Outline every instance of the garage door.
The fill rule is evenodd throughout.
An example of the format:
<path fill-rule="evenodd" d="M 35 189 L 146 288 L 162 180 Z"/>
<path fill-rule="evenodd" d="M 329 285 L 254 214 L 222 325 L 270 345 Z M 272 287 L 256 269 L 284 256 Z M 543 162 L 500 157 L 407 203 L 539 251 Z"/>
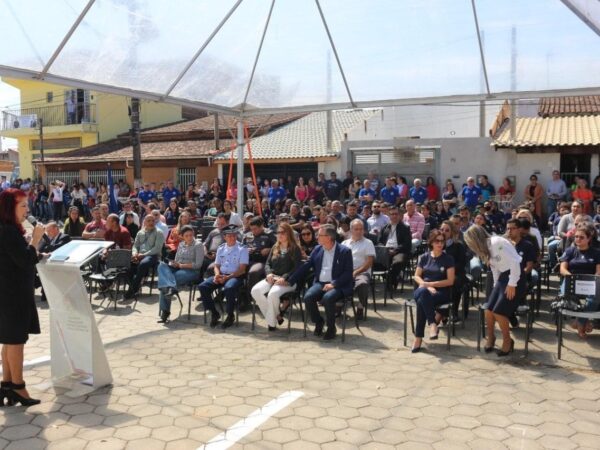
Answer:
<path fill-rule="evenodd" d="M 369 171 L 373 171 L 380 177 L 384 177 L 394 172 L 406 178 L 409 184 L 416 178 L 420 178 L 424 179 L 429 176 L 436 177 L 436 160 L 438 156 L 439 148 L 433 147 L 403 147 L 401 148 L 379 150 L 375 149 L 361 150 L 352 150 L 352 167 L 353 173 L 361 178 L 365 178 Z"/>

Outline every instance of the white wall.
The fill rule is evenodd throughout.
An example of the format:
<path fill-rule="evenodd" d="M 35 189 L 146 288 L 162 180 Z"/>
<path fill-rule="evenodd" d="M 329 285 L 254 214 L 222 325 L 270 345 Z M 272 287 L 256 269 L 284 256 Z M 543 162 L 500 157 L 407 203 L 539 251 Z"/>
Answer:
<path fill-rule="evenodd" d="M 479 104 L 457 104 L 455 105 L 416 105 L 384 108 L 367 121 L 366 132 L 363 126 L 357 127 L 348 134 L 348 140 L 392 139 L 399 137 L 444 138 L 479 137 L 480 109 Z M 485 110 L 485 134 L 487 137 L 491 125 L 500 109 L 501 108 L 495 103 L 491 105 L 487 104 Z"/>
<path fill-rule="evenodd" d="M 342 145 L 342 156 L 339 160 L 339 174 L 351 168 L 352 162 L 349 156 L 351 149 L 384 148 L 410 146 L 428 146 L 439 147 L 439 160 L 436 171 L 436 177 L 438 184 L 442 185 L 446 179 L 452 179 L 458 190 L 469 176 L 487 175 L 491 183 L 498 189 L 502 184 L 503 178 L 507 176 L 516 176 L 516 201 L 522 201 L 525 187 L 529 182 L 530 175 L 537 172 L 539 182 L 545 187 L 546 183 L 551 179 L 552 170 L 560 165 L 560 153 L 538 154 L 518 154 L 512 149 L 495 149 L 491 144 L 491 138 L 447 138 L 443 139 L 409 139 L 349 141 Z M 378 174 L 384 176 L 387 174 Z"/>

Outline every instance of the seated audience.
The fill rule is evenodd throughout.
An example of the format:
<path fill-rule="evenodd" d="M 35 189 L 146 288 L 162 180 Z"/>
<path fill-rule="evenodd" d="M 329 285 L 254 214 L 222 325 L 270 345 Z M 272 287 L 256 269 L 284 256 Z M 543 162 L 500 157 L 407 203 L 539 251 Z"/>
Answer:
<path fill-rule="evenodd" d="M 200 240 L 196 240 L 194 229 L 189 225 L 185 225 L 178 231 L 183 241 L 178 245 L 174 259 L 168 263 L 160 262 L 158 269 L 158 282 L 160 314 L 160 319 L 159 323 L 167 323 L 170 313 L 171 296 L 175 294 L 181 287 L 189 284 L 198 282 L 201 277 L 200 271 L 204 256 L 204 248 Z"/>
<path fill-rule="evenodd" d="M 426 322 L 430 325 L 430 340 L 438 340 L 438 325 L 442 318 L 440 314 L 436 314 L 436 306 L 450 302 L 452 289 L 455 279 L 455 263 L 452 257 L 444 252 L 446 241 L 444 234 L 439 230 L 434 230 L 430 232 L 428 241 L 429 251 L 420 256 L 415 272 L 414 279 L 418 286 L 413 295 L 417 311 L 416 315 L 415 338 L 411 351 L 415 353 L 420 351 Z"/>
<path fill-rule="evenodd" d="M 367 306 L 371 276 L 371 271 L 375 258 L 375 248 L 372 241 L 364 237 L 364 230 L 362 220 L 355 219 L 350 223 L 351 237 L 343 241 L 342 245 L 348 247 L 352 251 L 353 267 L 354 288 L 359 300 L 357 312 L 357 318 L 361 320 L 364 316 L 364 308 Z"/>
<path fill-rule="evenodd" d="M 299 233 L 300 237 L 300 246 L 302 255 L 302 259 L 306 260 L 317 245 L 318 245 L 315 236 L 315 232 L 312 226 L 308 224 L 305 224 Z"/>
<path fill-rule="evenodd" d="M 249 267 L 247 276 L 248 292 L 262 279 L 265 277 L 265 264 L 277 237 L 275 233 L 265 229 L 262 217 L 255 217 L 250 220 L 250 231 L 243 236 L 242 243 L 248 248 L 249 258 Z"/>
<path fill-rule="evenodd" d="M 399 275 L 402 269 L 408 262 L 412 247 L 410 228 L 401 221 L 401 216 L 398 207 L 390 207 L 389 212 L 390 224 L 386 225 L 381 231 L 378 242 L 389 249 L 391 260 L 390 280 L 388 280 L 389 286 L 393 288 L 397 285 Z"/>
<path fill-rule="evenodd" d="M 105 241 L 114 242 L 117 249 L 126 249 L 128 250 L 132 248 L 132 241 L 131 236 L 127 228 L 121 225 L 119 221 L 119 216 L 115 214 L 110 214 L 106 221 L 106 232 L 104 233 L 104 237 Z"/>
<path fill-rule="evenodd" d="M 199 286 L 201 294 L 201 298 L 205 311 L 211 311 L 211 320 L 210 324 L 211 328 L 216 327 L 220 319 L 220 315 L 216 309 L 215 302 L 211 295 L 213 291 L 222 288 L 226 301 L 226 310 L 227 316 L 222 325 L 224 329 L 232 326 L 235 320 L 235 316 L 234 312 L 237 299 L 249 261 L 248 249 L 237 241 L 239 230 L 235 225 L 227 225 L 222 231 L 224 236 L 225 242 L 219 246 L 216 253 L 214 269 L 214 275 L 203 281 Z"/>
<path fill-rule="evenodd" d="M 129 287 L 125 294 L 125 299 L 131 299 L 136 295 L 140 288 L 141 282 L 148 274 L 151 268 L 156 267 L 160 258 L 164 244 L 164 235 L 157 229 L 155 215 L 148 215 L 144 218 L 143 227 L 137 234 L 132 249 L 132 264 L 129 276 L 130 280 Z"/>
<path fill-rule="evenodd" d="M 451 293 L 455 320 L 459 317 L 459 312 L 460 301 L 463 294 L 464 286 L 466 282 L 466 277 L 467 255 L 465 246 L 460 238 L 459 231 L 451 220 L 446 220 L 441 223 L 439 230 L 443 233 L 446 240 L 445 250 L 446 254 L 450 255 L 454 259 L 455 269 L 455 281 L 453 285 Z M 468 317 L 469 305 L 466 305 L 465 312 L 465 318 Z"/>
<path fill-rule="evenodd" d="M 412 250 L 413 254 L 417 249 L 420 244 L 421 244 L 423 233 L 425 226 L 425 219 L 421 213 L 417 212 L 416 207 L 414 200 L 408 200 L 405 205 L 406 212 L 401 220 L 410 228 L 411 236 Z"/>
<path fill-rule="evenodd" d="M 179 215 L 177 224 L 175 227 L 171 228 L 165 243 L 169 253 L 169 256 L 173 257 L 177 251 L 178 247 L 180 243 L 183 239 L 182 232 L 182 228 L 191 224 L 191 217 L 190 212 L 184 211 Z"/>
<path fill-rule="evenodd" d="M 270 250 L 265 266 L 266 278 L 256 283 L 251 290 L 251 294 L 266 320 L 269 331 L 275 331 L 277 324 L 283 324 L 283 318 L 280 311 L 280 299 L 283 294 L 295 290 L 295 285 L 289 286 L 284 283 L 294 271 L 299 267 L 301 259 L 301 250 L 295 237 L 294 232 L 290 225 L 286 223 L 282 223 L 278 226 L 277 233 L 277 240 Z"/>
<path fill-rule="evenodd" d="M 302 280 L 310 269 L 314 269 L 314 282 L 305 293 L 304 298 L 307 312 L 315 325 L 314 336 L 322 336 L 325 322 L 318 310 L 317 301 L 325 306 L 327 330 L 323 337 L 325 341 L 334 339 L 336 335 L 335 317 L 336 307 L 336 302 L 353 293 L 352 264 L 352 255 L 351 250 L 336 243 L 337 233 L 333 226 L 327 224 L 320 227 L 318 234 L 319 244 L 311 254 L 308 260 L 288 278 L 287 285 L 293 285 Z"/>
<path fill-rule="evenodd" d="M 84 220 L 80 216 L 79 209 L 76 207 L 70 207 L 68 211 L 68 216 L 64 223 L 63 232 L 67 235 L 71 237 L 82 237 L 83 232 L 86 226 Z"/>
<path fill-rule="evenodd" d="M 124 223 L 123 223 L 126 229 L 128 230 L 130 235 L 133 240 L 136 236 L 139 231 L 140 227 L 135 222 L 135 217 L 133 212 L 126 212 L 124 216 Z"/>
<path fill-rule="evenodd" d="M 101 212 L 99 207 L 94 207 L 92 210 L 92 221 L 87 224 L 81 236 L 85 239 L 92 239 L 103 238 L 106 231 L 106 221 L 101 218 Z"/>

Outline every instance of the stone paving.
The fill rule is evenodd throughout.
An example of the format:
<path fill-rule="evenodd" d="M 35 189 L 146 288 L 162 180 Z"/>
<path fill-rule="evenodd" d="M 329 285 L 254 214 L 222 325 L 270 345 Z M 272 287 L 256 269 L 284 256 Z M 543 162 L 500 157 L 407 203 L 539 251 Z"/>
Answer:
<path fill-rule="evenodd" d="M 435 343 L 425 341 L 426 351 L 415 355 L 402 345 L 402 307 L 398 298 L 384 307 L 380 298 L 378 314 L 370 310 L 367 322 L 361 322 L 362 335 L 349 322 L 346 342 L 326 343 L 310 335 L 304 340 L 298 314 L 293 322 L 291 336 L 284 330 L 269 334 L 260 317 L 255 332 L 250 329 L 251 314 L 241 314 L 240 325 L 225 331 L 207 328 L 199 311 L 194 311 L 190 323 L 185 315 L 166 326 L 156 323 L 157 295 L 143 295 L 134 312 L 131 302 L 121 304 L 116 312 L 94 299 L 95 311 L 114 377 L 114 385 L 75 399 L 65 395 L 63 389 L 50 387 L 50 364 L 42 363 L 25 371 L 31 394 L 42 399 L 42 404 L 28 409 L 17 407 L 0 409 L 0 449 L 197 449 L 286 391 L 301 391 L 304 395 L 277 413 L 231 447 L 249 449 L 430 449 L 475 448 L 553 449 L 600 448 L 600 333 L 596 332 L 584 343 L 568 330 L 562 361 L 557 361 L 554 330 L 544 310 L 534 326 L 528 359 L 523 356 L 523 329 L 515 331 L 516 352 L 505 360 L 475 351 L 475 312 L 473 308 L 465 329 L 457 328 L 450 352 L 446 350 L 444 329 Z M 49 354 L 47 307 L 40 307 L 44 335 L 34 336 L 26 348 L 27 361 Z M 175 301 L 172 312 L 176 316 L 180 307 Z M 547 312 L 547 297 L 543 307 Z"/>

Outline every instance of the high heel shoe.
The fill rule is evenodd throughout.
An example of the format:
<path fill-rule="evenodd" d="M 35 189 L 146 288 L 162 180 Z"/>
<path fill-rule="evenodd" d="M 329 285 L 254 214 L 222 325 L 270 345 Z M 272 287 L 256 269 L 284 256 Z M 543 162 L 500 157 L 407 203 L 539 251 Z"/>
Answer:
<path fill-rule="evenodd" d="M 508 351 L 506 352 L 499 350 L 497 352 L 498 357 L 503 357 L 508 355 L 514 351 L 514 341 L 515 340 L 511 339 L 511 343 Z"/>
<path fill-rule="evenodd" d="M 495 337 L 492 341 L 492 345 L 488 347 L 489 346 L 485 346 L 484 348 L 484 352 L 486 353 L 490 353 L 494 351 L 495 343 Z"/>
<path fill-rule="evenodd" d="M 11 388 L 7 392 L 8 396 L 15 404 L 20 403 L 21 405 L 26 407 L 36 405 L 41 403 L 41 400 L 37 399 L 23 397 L 15 391 L 25 389 L 26 385 L 24 381 L 24 383 L 18 385 L 13 383 Z"/>
<path fill-rule="evenodd" d="M 14 403 L 8 393 L 12 388 L 13 385 L 12 382 L 6 382 L 2 381 L 1 383 L 0 381 L 0 407 L 9 406 L 13 406 Z M 7 400 L 6 405 L 5 403 L 5 399 Z"/>

